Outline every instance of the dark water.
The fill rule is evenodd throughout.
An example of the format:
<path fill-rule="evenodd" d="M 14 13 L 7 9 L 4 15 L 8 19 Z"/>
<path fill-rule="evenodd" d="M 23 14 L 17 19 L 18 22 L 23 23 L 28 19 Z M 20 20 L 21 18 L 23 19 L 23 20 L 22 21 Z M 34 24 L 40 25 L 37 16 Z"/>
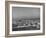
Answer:
<path fill-rule="evenodd" d="M 40 30 L 40 28 L 38 28 L 30 26 L 31 27 L 27 27 L 19 28 L 14 28 L 13 26 L 12 31 L 18 31 L 29 30 Z"/>

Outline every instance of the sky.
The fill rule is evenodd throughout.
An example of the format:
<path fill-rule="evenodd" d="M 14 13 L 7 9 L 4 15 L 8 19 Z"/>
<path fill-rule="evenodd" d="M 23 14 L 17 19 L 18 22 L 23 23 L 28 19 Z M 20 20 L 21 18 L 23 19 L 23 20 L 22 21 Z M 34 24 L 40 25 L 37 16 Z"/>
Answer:
<path fill-rule="evenodd" d="M 12 10 L 12 17 L 13 19 L 25 17 L 36 18 L 40 18 L 40 8 L 36 8 L 26 7 L 13 7 Z"/>

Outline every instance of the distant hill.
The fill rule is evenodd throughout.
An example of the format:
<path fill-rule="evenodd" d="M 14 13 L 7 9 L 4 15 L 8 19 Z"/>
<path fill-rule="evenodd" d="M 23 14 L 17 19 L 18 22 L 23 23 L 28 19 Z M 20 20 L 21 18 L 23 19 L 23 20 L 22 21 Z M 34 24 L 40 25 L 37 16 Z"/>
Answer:
<path fill-rule="evenodd" d="M 40 18 L 36 18 L 24 17 L 19 17 L 15 19 L 13 19 L 14 21 L 19 20 L 25 20 L 23 19 L 28 20 L 40 20 Z"/>

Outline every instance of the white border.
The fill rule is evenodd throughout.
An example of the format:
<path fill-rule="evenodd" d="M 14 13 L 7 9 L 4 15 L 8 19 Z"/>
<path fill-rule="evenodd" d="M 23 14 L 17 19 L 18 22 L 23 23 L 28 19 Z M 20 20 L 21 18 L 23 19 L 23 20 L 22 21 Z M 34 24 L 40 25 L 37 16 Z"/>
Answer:
<path fill-rule="evenodd" d="M 10 23 L 10 27 L 9 25 L 10 29 L 9 32 L 10 30 L 9 34 L 21 34 L 32 33 L 43 33 L 43 6 L 37 5 L 27 5 L 15 4 L 10 4 L 10 12 L 9 10 L 10 16 L 10 21 L 9 19 Z M 35 8 L 40 8 L 40 23 L 41 27 L 40 25 L 40 30 L 36 30 L 32 31 L 34 30 L 26 31 L 12 31 L 12 7 L 35 7 L 33 8 L 37 7 Z"/>

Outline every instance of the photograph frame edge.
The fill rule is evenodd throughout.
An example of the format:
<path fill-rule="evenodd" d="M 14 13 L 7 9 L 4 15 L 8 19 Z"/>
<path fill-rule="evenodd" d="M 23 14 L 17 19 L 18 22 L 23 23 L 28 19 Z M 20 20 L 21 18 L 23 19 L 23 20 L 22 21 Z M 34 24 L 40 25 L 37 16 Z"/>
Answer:
<path fill-rule="evenodd" d="M 8 13 L 9 15 L 8 9 L 8 7 L 9 9 L 8 4 L 13 2 L 14 4 L 14 2 L 21 3 L 29 3 L 30 4 L 31 3 L 36 4 L 36 3 L 33 2 L 25 2 L 13 1 L 5 1 L 5 37 L 15 37 L 26 36 L 34 36 L 41 35 L 45 35 L 45 3 L 37 3 L 37 4 L 44 5 L 43 6 L 43 33 L 41 34 L 31 34 L 33 35 L 27 34 L 29 35 L 25 34 L 23 35 L 19 35 L 13 36 L 15 35 L 9 35 L 9 22 L 8 24 L 9 20 L 9 16 Z M 8 19 L 7 20 L 7 18 L 8 18 Z"/>

